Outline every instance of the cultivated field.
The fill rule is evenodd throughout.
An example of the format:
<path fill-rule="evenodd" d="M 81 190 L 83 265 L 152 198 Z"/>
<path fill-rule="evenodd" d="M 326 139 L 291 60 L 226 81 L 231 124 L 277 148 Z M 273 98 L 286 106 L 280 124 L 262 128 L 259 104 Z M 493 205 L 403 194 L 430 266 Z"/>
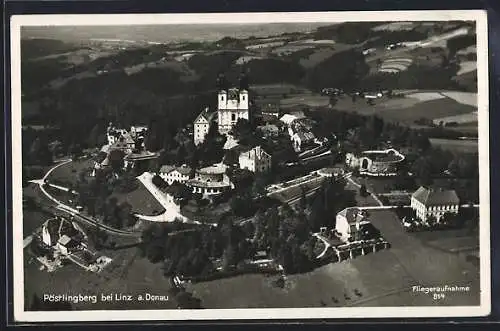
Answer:
<path fill-rule="evenodd" d="M 282 99 L 280 102 L 280 104 L 283 108 L 299 106 L 318 107 L 324 107 L 329 105 L 329 97 L 325 96 L 316 95 L 308 94 L 298 94 L 300 95 L 295 95 L 291 97 Z"/>
<path fill-rule="evenodd" d="M 459 140 L 445 139 L 431 138 L 430 141 L 432 146 L 440 148 L 444 150 L 448 150 L 454 152 L 461 152 L 478 153 L 478 140 Z"/>
<path fill-rule="evenodd" d="M 457 115 L 470 114 L 476 111 L 475 107 L 464 103 L 467 98 L 463 96 L 462 103 L 453 100 L 452 96 L 458 99 L 459 95 L 451 92 L 447 92 L 446 97 L 437 96 L 433 99 L 431 94 L 417 94 L 416 98 L 409 94 L 403 98 L 395 98 L 393 99 L 383 98 L 376 100 L 373 106 L 368 105 L 365 100 L 359 98 L 354 102 L 349 98 L 340 98 L 334 108 L 344 111 L 350 111 L 369 116 L 373 115 L 377 115 L 387 120 L 392 121 L 399 122 L 410 126 L 414 125 L 416 120 L 423 118 L 430 119 L 435 119 Z"/>

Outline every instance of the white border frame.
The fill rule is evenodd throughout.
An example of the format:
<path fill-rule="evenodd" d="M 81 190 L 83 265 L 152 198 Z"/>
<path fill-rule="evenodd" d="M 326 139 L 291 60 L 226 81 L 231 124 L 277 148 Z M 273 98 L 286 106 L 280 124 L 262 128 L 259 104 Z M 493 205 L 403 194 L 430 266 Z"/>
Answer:
<path fill-rule="evenodd" d="M 491 310 L 490 230 L 489 127 L 489 116 L 487 19 L 486 10 L 440 10 L 438 11 L 387 11 L 341 12 L 222 13 L 206 14 L 125 14 L 39 15 L 17 15 L 11 17 L 11 76 L 12 98 L 11 124 L 12 140 L 13 241 L 14 319 L 18 322 L 117 321 L 164 320 L 237 320 L 365 318 L 464 317 L 483 316 L 488 315 Z M 24 310 L 24 279 L 23 250 L 21 155 L 21 79 L 20 48 L 21 26 L 39 26 L 112 25 L 221 24 L 292 23 L 329 23 L 353 21 L 447 21 L 449 20 L 468 20 L 476 22 L 477 43 L 478 118 L 480 174 L 480 306 L 470 307 L 371 307 L 325 308 L 245 309 L 164 310 L 145 310 L 33 312 Z"/>

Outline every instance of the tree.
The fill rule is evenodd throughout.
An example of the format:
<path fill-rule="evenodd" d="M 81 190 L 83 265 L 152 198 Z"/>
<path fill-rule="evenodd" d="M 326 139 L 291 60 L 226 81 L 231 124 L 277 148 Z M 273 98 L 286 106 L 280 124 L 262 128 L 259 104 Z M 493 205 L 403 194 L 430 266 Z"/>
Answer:
<path fill-rule="evenodd" d="M 303 211 L 307 208 L 307 204 L 306 189 L 303 187 L 301 187 L 301 193 L 299 202 L 299 206 L 302 211 Z"/>
<path fill-rule="evenodd" d="M 227 271 L 237 263 L 237 254 L 236 249 L 230 242 L 224 251 L 223 256 L 223 258 L 222 267 L 224 271 Z"/>
<path fill-rule="evenodd" d="M 117 149 L 113 149 L 108 153 L 109 164 L 113 172 L 118 173 L 122 171 L 124 166 L 124 157 L 125 155 L 123 151 Z"/>
<path fill-rule="evenodd" d="M 50 151 L 47 143 L 38 136 L 33 142 L 30 149 L 29 154 L 31 163 L 34 164 L 45 165 L 49 165 L 53 162 L 52 158 L 52 154 Z"/>
<path fill-rule="evenodd" d="M 366 188 L 365 184 L 362 184 L 360 187 L 359 192 L 360 196 L 364 198 L 368 196 L 367 188 Z"/>

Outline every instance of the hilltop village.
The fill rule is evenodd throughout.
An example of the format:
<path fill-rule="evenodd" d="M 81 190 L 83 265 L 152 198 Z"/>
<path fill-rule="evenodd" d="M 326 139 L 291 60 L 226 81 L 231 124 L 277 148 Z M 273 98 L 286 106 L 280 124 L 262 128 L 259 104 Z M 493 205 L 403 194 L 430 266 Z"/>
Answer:
<path fill-rule="evenodd" d="M 273 288 L 286 289 L 293 275 L 316 272 L 326 265 L 361 264 L 385 258 L 394 251 L 399 253 L 409 241 L 424 253 L 433 245 L 454 245 L 452 238 L 461 232 L 461 245 L 476 247 L 479 203 L 478 152 L 451 151 L 435 146 L 435 139 L 452 138 L 459 142 L 475 140 L 465 135 L 453 117 L 450 124 L 419 119 L 410 123 L 386 118 L 379 105 L 400 104 L 438 93 L 379 87 L 352 87 L 322 85 L 314 92 L 303 92 L 300 87 L 283 84 L 254 84 L 256 74 L 243 65 L 238 75 L 219 71 L 193 113 L 167 104 L 162 112 L 147 116 L 126 114 L 116 107 L 96 123 L 83 144 L 73 141 L 64 152 L 61 147 L 64 136 L 52 135 L 53 141 L 35 139 L 26 150 L 25 195 L 23 202 L 26 210 L 25 247 L 41 270 L 56 275 L 71 271 L 73 267 L 91 274 L 96 284 L 102 284 L 101 279 L 127 281 L 136 263 L 162 277 L 154 286 L 169 288 L 176 300 L 177 308 L 200 308 L 205 300 L 214 300 L 201 284 L 229 281 L 248 274 L 272 275 Z M 333 305 L 346 305 L 369 294 L 357 287 L 346 290 L 329 298 Z M 411 46 L 394 43 L 382 47 L 389 54 Z M 379 51 L 376 47 L 365 49 L 362 55 L 368 57 Z M 36 126 L 25 127 L 27 137 L 34 134 Z M 189 95 L 181 95 L 181 99 L 191 103 Z M 44 219 L 41 225 L 30 219 Z M 472 252 L 467 263 L 475 261 Z M 363 111 L 344 111 L 348 107 Z M 416 271 L 422 266 L 410 265 Z M 440 95 L 440 100 L 453 98 Z"/>

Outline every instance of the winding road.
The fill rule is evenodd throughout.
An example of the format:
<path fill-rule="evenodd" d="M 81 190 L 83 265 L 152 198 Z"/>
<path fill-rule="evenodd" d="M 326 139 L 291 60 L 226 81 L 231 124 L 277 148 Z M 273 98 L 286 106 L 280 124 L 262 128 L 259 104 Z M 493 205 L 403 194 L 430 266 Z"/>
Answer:
<path fill-rule="evenodd" d="M 75 218 L 75 220 L 85 223 L 92 226 L 97 227 L 110 234 L 127 237 L 140 237 L 142 233 L 121 230 L 113 228 L 101 223 L 90 217 L 84 215 L 75 209 L 58 200 L 46 191 L 44 187 L 45 182 L 49 176 L 53 171 L 59 167 L 71 162 L 73 160 L 69 159 L 61 162 L 49 169 L 42 179 L 28 181 L 31 183 L 38 185 L 42 193 L 56 205 L 51 207 L 53 207 L 68 214 L 69 214 Z M 58 185 L 53 185 L 51 186 L 66 191 L 69 189 Z M 28 242 L 28 238 L 24 238 L 26 244 Z"/>

